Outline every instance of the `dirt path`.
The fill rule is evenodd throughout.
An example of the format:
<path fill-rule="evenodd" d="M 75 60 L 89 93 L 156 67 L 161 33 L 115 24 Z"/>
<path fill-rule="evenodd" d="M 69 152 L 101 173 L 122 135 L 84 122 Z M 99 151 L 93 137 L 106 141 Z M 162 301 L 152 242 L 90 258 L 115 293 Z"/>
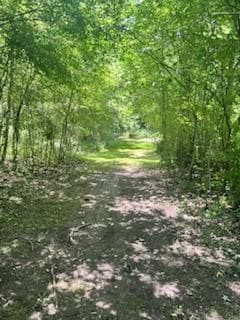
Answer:
<path fill-rule="evenodd" d="M 190 200 L 182 197 L 173 183 L 163 171 L 137 166 L 118 166 L 108 171 L 96 171 L 92 173 L 79 174 L 77 169 L 64 179 L 59 177 L 58 186 L 62 193 L 51 193 L 53 203 L 62 202 L 62 210 L 66 210 L 69 218 L 61 225 L 52 230 L 7 237 L 1 243 L 0 266 L 1 275 L 0 319 L 5 320 L 56 320 L 87 320 L 102 319 L 137 320 L 141 319 L 158 320 L 173 319 L 240 320 L 240 288 L 239 275 L 234 273 L 232 261 L 224 248 L 233 244 L 236 239 L 213 234 L 211 243 L 206 243 L 205 234 L 209 227 L 209 222 L 193 215 Z M 41 209 L 46 205 L 44 197 L 40 197 L 37 202 Z M 32 207 L 36 206 L 36 202 L 32 201 Z"/>

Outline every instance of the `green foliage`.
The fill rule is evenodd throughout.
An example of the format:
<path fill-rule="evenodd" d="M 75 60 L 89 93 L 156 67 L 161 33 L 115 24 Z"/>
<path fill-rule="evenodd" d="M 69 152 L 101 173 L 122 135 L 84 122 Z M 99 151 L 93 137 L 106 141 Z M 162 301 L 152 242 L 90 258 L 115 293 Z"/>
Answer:
<path fill-rule="evenodd" d="M 239 100 L 238 96 L 239 86 L 239 64 L 240 52 L 237 43 L 239 39 L 239 15 L 235 14 L 240 9 L 238 4 L 219 0 L 210 2 L 197 0 L 192 2 L 171 0 L 160 3 L 156 1 L 144 1 L 135 8 L 133 21 L 125 26 L 126 34 L 129 50 L 123 52 L 123 63 L 128 80 L 127 85 L 135 112 L 140 115 L 151 129 L 158 132 L 160 139 L 158 150 L 161 155 L 162 161 L 169 165 L 174 165 L 188 173 L 190 179 L 196 178 L 203 182 L 203 188 L 207 192 L 224 190 L 230 197 L 233 205 L 238 206 L 240 197 L 239 188 L 240 183 L 239 162 Z"/>
<path fill-rule="evenodd" d="M 226 193 L 234 206 L 239 207 L 240 191 L 239 154 L 240 150 L 239 121 L 239 64 L 240 58 L 239 41 L 240 37 L 239 6 L 235 1 L 216 0 L 212 1 L 203 0 L 185 1 L 168 0 L 160 2 L 147 0 L 139 2 L 125 0 L 113 1 L 68 1 L 60 0 L 37 2 L 29 0 L 5 0 L 0 3 L 1 8 L 0 21 L 0 115 L 0 154 L 2 163 L 7 159 L 28 159 L 28 163 L 62 161 L 72 157 L 81 151 L 100 150 L 112 144 L 116 136 L 127 133 L 132 137 L 152 134 L 159 139 L 158 149 L 163 163 L 175 166 L 188 173 L 190 179 L 197 178 L 206 190 L 217 189 Z"/>

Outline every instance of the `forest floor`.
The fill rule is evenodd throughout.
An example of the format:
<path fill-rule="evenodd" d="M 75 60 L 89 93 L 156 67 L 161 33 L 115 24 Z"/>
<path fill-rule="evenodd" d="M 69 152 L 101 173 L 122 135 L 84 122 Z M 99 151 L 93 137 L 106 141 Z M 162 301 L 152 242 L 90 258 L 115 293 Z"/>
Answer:
<path fill-rule="evenodd" d="M 206 219 L 199 213 L 204 201 L 192 193 L 182 191 L 180 186 L 164 169 L 160 169 L 153 143 L 148 141 L 125 140 L 118 143 L 112 150 L 88 156 L 86 164 L 75 163 L 58 169 L 39 172 L 35 177 L 23 175 L 15 176 L 5 173 L 1 173 L 2 186 L 0 192 L 1 201 L 0 222 L 0 320 L 92 320 L 96 319 L 137 320 L 145 319 L 154 320 L 176 319 L 205 320 L 240 320 L 240 275 L 232 256 L 236 256 L 237 238 L 219 221 Z"/>

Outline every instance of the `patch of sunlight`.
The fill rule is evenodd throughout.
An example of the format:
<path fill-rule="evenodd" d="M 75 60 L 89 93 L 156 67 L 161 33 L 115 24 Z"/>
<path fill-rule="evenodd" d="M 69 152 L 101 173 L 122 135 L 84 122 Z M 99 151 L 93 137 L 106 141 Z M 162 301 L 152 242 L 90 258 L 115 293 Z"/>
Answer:
<path fill-rule="evenodd" d="M 209 313 L 210 314 L 205 315 L 205 318 L 203 319 L 208 320 L 224 320 L 223 317 L 216 311 L 214 310 Z"/>
<path fill-rule="evenodd" d="M 3 304 L 3 308 L 7 308 L 9 306 L 14 304 L 14 300 L 11 299 L 9 300 L 5 303 Z"/>
<path fill-rule="evenodd" d="M 239 297 L 240 297 L 240 281 L 233 281 L 235 282 L 230 282 L 228 283 L 228 287 L 229 287 L 231 291 Z"/>
<path fill-rule="evenodd" d="M 93 270 L 86 264 L 81 264 L 69 275 L 65 273 L 61 273 L 56 275 L 57 282 L 54 286 L 59 292 L 69 292 L 74 293 L 78 291 L 82 291 L 84 298 L 90 299 L 92 293 L 96 291 L 104 288 L 110 284 L 114 280 L 121 280 L 121 277 L 119 275 L 119 270 L 115 268 L 115 271 L 111 264 L 106 262 L 102 262 L 97 264 L 97 269 Z M 47 289 L 51 290 L 54 285 L 50 283 Z"/>
<path fill-rule="evenodd" d="M 13 249 L 18 247 L 19 245 L 19 241 L 16 239 L 12 241 L 12 243 L 6 246 L 4 246 L 0 247 L 0 253 L 5 255 L 12 254 L 10 253 L 14 250 Z"/>
<path fill-rule="evenodd" d="M 168 251 L 173 253 L 177 255 L 181 254 L 187 257 L 193 257 L 198 258 L 203 262 L 207 263 L 211 263 L 220 265 L 227 266 L 231 264 L 231 260 L 230 260 L 226 257 L 221 249 L 216 249 L 213 251 L 206 247 L 205 247 L 198 245 L 193 244 L 188 241 L 182 241 L 176 240 L 171 246 L 170 244 Z"/>
<path fill-rule="evenodd" d="M 9 201 L 14 202 L 17 204 L 21 204 L 23 200 L 21 197 L 13 196 L 12 195 L 9 199 Z"/>
<path fill-rule="evenodd" d="M 164 219 L 176 219 L 178 216 L 178 207 L 174 204 L 166 201 L 162 201 L 157 199 L 155 201 L 153 200 L 144 200 L 132 201 L 122 197 L 116 197 L 115 203 L 114 204 L 109 210 L 116 213 L 124 215 L 132 214 L 137 215 L 143 215 L 141 214 L 153 216 L 155 215 L 163 218 Z"/>
<path fill-rule="evenodd" d="M 142 166 L 157 166 L 160 160 L 158 156 L 155 151 L 155 145 L 153 141 L 147 141 L 140 139 L 141 140 L 135 139 L 121 139 L 112 146 L 107 150 L 102 151 L 85 155 L 84 159 L 91 163 L 107 165 L 113 165 L 117 164 L 119 165 Z"/>
<path fill-rule="evenodd" d="M 52 303 L 51 302 L 48 306 L 47 304 L 47 314 L 50 315 L 55 315 L 57 312 L 58 311 L 56 306 Z"/>
<path fill-rule="evenodd" d="M 42 320 L 42 313 L 34 311 L 30 317 L 29 320 Z"/>
<path fill-rule="evenodd" d="M 112 308 L 112 304 L 110 303 L 108 303 L 104 301 L 97 301 L 96 303 L 96 307 L 97 307 L 104 310 L 109 310 L 111 315 L 115 316 L 117 315 L 117 311 L 113 309 Z"/>
<path fill-rule="evenodd" d="M 140 252 L 144 253 L 148 251 L 147 247 L 140 241 L 136 241 L 133 243 L 131 243 L 131 245 L 135 252 Z"/>
<path fill-rule="evenodd" d="M 102 163 L 109 164 L 132 165 L 144 165 L 146 166 L 157 165 L 159 164 L 159 160 L 158 158 L 154 159 L 155 158 L 150 159 L 138 158 L 129 157 L 121 158 L 117 157 L 113 158 L 107 158 L 103 156 L 99 155 L 100 156 L 94 155 L 90 156 L 87 156 L 86 159 L 90 161 L 93 161 L 100 164 Z"/>
<path fill-rule="evenodd" d="M 146 312 L 140 312 L 139 315 L 139 317 L 145 319 L 152 320 L 152 316 L 151 318 Z"/>
<path fill-rule="evenodd" d="M 166 297 L 164 298 L 173 299 L 178 298 L 180 295 L 180 289 L 178 285 L 178 281 L 161 282 L 156 280 L 156 278 L 157 274 L 155 274 L 154 278 L 149 274 L 141 272 L 137 269 L 136 268 L 133 272 L 134 275 L 138 277 L 139 281 L 151 287 L 152 292 L 154 297 L 157 298 Z M 164 273 L 165 272 L 161 273 L 164 274 Z"/>
<path fill-rule="evenodd" d="M 154 296 L 157 298 L 164 297 L 172 299 L 174 299 L 178 297 L 180 293 L 180 291 L 178 287 L 177 282 L 173 282 L 165 283 L 155 282 L 154 285 Z"/>

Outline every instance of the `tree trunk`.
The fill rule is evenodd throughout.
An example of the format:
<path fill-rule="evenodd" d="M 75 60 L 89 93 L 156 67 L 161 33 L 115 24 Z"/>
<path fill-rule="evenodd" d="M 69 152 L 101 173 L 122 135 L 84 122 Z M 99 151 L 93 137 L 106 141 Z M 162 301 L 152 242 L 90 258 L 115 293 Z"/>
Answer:
<path fill-rule="evenodd" d="M 72 90 L 70 95 L 69 102 L 66 109 L 62 125 L 61 136 L 60 140 L 59 153 L 58 157 L 59 161 L 63 161 L 65 156 L 65 148 L 66 142 L 67 132 L 69 117 L 72 105 L 73 99 L 73 90 Z"/>
<path fill-rule="evenodd" d="M 3 163 L 4 163 L 6 159 L 8 146 L 9 142 L 9 132 L 10 120 L 12 108 L 12 98 L 13 78 L 13 60 L 12 58 L 9 68 L 10 68 L 9 73 L 9 84 L 7 98 L 7 105 L 6 110 L 4 115 L 5 121 L 3 131 L 3 141 L 1 153 L 1 158 L 0 162 Z"/>

